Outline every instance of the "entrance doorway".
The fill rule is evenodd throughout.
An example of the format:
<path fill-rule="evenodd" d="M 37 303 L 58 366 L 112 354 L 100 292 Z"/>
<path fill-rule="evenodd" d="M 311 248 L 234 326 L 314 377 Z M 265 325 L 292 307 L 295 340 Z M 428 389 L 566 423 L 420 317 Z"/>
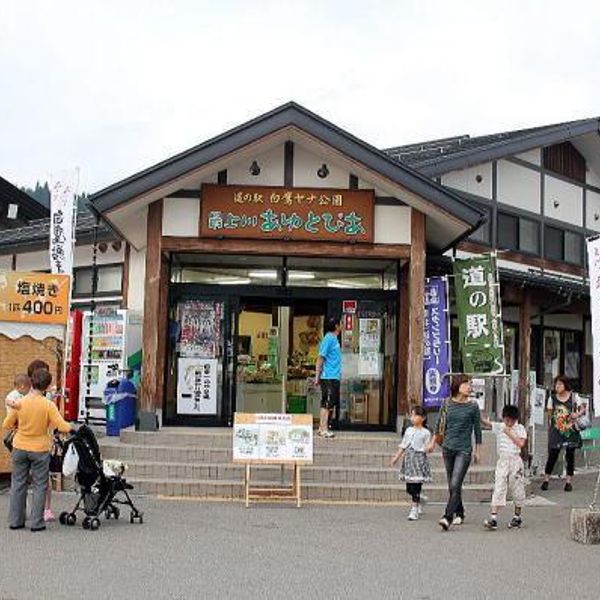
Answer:
<path fill-rule="evenodd" d="M 210 285 L 181 281 L 181 274 L 173 281 L 170 291 L 169 353 L 164 420 L 167 424 L 231 424 L 234 412 L 289 413 L 310 413 L 318 420 L 322 393 L 315 383 L 315 368 L 326 319 L 335 316 L 341 323 L 342 370 L 340 407 L 335 419 L 342 428 L 386 429 L 394 427 L 396 415 L 398 315 L 397 290 L 382 287 L 391 277 L 360 273 L 357 266 L 366 271 L 370 261 L 353 266 L 359 283 L 373 281 L 373 288 L 348 288 L 346 284 L 352 281 L 346 274 L 343 287 L 301 287 L 306 280 L 289 280 L 289 271 L 269 277 L 275 283 L 250 285 L 237 274 L 240 284 L 225 279 L 234 275 L 217 273 L 227 285 Z M 310 264 L 303 264 L 302 278 L 308 278 Z M 340 269 L 335 270 L 335 281 L 341 280 Z M 182 396 L 182 389 L 187 386 L 187 399 Z M 267 271 L 263 268 L 259 274 L 264 278 Z M 216 277 L 214 267 L 209 276 Z"/>

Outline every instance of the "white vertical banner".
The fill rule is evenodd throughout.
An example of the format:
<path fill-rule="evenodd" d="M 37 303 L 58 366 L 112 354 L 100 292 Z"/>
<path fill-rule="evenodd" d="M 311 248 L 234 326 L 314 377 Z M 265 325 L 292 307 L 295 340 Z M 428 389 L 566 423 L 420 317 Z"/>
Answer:
<path fill-rule="evenodd" d="M 49 245 L 51 272 L 55 274 L 63 274 L 72 275 L 73 259 L 73 250 L 75 238 L 75 233 L 74 229 L 76 214 L 75 193 L 74 186 L 57 180 L 51 187 L 50 206 L 51 210 L 50 233 L 50 241 Z"/>
<path fill-rule="evenodd" d="M 591 324 L 593 347 L 593 406 L 595 415 L 600 415 L 600 236 L 587 240 L 590 287 Z"/>

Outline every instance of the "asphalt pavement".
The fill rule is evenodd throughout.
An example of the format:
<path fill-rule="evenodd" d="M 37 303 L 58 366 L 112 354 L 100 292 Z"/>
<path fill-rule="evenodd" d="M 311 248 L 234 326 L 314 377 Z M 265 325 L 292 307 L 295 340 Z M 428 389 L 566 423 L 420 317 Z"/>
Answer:
<path fill-rule="evenodd" d="M 287 505 L 257 505 L 247 509 L 238 503 L 210 503 L 193 500 L 164 500 L 146 497 L 135 498 L 145 513 L 145 523 L 131 525 L 128 518 L 103 523 L 98 532 L 52 524 L 45 533 L 0 529 L 0 600 L 59 598 L 163 599 L 168 598 L 353 598 L 459 599 L 556 598 L 598 599 L 600 591 L 600 546 L 582 546 L 569 539 L 570 505 L 584 506 L 589 503 L 594 475 L 576 477 L 575 493 L 565 494 L 557 481 L 543 498 L 533 498 L 524 513 L 525 526 L 516 532 L 503 526 L 493 533 L 482 529 L 487 506 L 467 505 L 467 523 L 445 534 L 436 525 L 442 507 L 428 506 L 423 520 L 414 523 L 406 521 L 407 507 L 308 505 L 300 509 Z M 55 494 L 56 511 L 70 507 L 75 501 L 73 493 Z M 7 523 L 8 493 L 0 493 L 0 523 Z"/>

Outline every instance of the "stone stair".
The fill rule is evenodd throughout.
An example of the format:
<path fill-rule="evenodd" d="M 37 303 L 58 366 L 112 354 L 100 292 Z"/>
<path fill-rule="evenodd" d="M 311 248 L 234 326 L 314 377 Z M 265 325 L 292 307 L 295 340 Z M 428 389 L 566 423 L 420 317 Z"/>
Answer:
<path fill-rule="evenodd" d="M 141 492 L 156 495 L 177 497 L 182 496 L 208 499 L 237 500 L 243 497 L 243 465 L 232 464 L 232 431 L 228 429 L 214 429 L 166 428 L 157 433 L 149 433 L 124 430 L 119 438 L 106 437 L 100 440 L 103 457 L 120 459 L 128 464 L 127 479 Z M 371 433 L 341 432 L 332 440 L 315 439 L 314 464 L 302 468 L 302 499 L 317 502 L 381 503 L 399 503 L 408 501 L 404 483 L 398 480 L 397 470 L 389 468 L 389 462 L 398 445 L 398 436 L 392 433 Z M 483 465 L 472 466 L 467 476 L 464 494 L 465 502 L 488 502 L 491 496 L 494 471 L 492 466 L 493 454 L 491 446 L 492 438 L 486 436 L 483 449 Z M 447 495 L 446 482 L 441 454 L 437 452 L 431 456 L 433 482 L 423 485 L 430 502 L 445 502 Z M 273 483 L 290 482 L 291 469 L 268 465 L 252 467 L 252 483 Z"/>

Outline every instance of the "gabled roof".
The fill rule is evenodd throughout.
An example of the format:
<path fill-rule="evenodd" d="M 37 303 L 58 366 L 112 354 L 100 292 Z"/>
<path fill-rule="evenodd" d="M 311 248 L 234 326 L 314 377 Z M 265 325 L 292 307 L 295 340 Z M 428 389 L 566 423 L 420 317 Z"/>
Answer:
<path fill-rule="evenodd" d="M 534 148 L 547 146 L 563 142 L 575 137 L 600 131 L 600 117 L 592 118 L 550 125 L 474 137 L 464 135 L 391 148 L 384 150 L 388 155 L 430 177 L 508 156 L 525 152 Z"/>
<path fill-rule="evenodd" d="M 47 218 L 34 220 L 24 226 L 0 231 L 0 255 L 14 254 L 45 249 L 49 248 L 50 228 L 50 220 L 49 215 Z M 76 233 L 77 244 L 93 242 L 96 217 L 87 207 L 80 207 L 77 214 Z M 100 221 L 97 234 L 98 241 L 109 241 L 119 239 L 105 221 Z"/>
<path fill-rule="evenodd" d="M 284 128 L 292 126 L 304 131 L 334 148 L 338 151 L 418 195 L 466 224 L 469 229 L 477 227 L 483 219 L 482 213 L 467 203 L 462 198 L 409 167 L 400 163 L 391 156 L 359 139 L 294 102 L 290 102 L 231 130 L 170 158 L 93 194 L 90 199 L 95 209 L 102 213 L 115 208 L 131 199 L 148 192 L 172 180 L 244 147 L 250 143 Z"/>
<path fill-rule="evenodd" d="M 33 198 L 12 184 L 4 178 L 0 177 L 0 212 L 1 210 L 0 220 L 5 222 L 5 226 L 11 226 L 10 220 L 5 221 L 9 203 L 18 205 L 17 219 L 15 225 L 21 223 L 36 219 L 44 218 L 49 216 L 49 210 Z"/>

